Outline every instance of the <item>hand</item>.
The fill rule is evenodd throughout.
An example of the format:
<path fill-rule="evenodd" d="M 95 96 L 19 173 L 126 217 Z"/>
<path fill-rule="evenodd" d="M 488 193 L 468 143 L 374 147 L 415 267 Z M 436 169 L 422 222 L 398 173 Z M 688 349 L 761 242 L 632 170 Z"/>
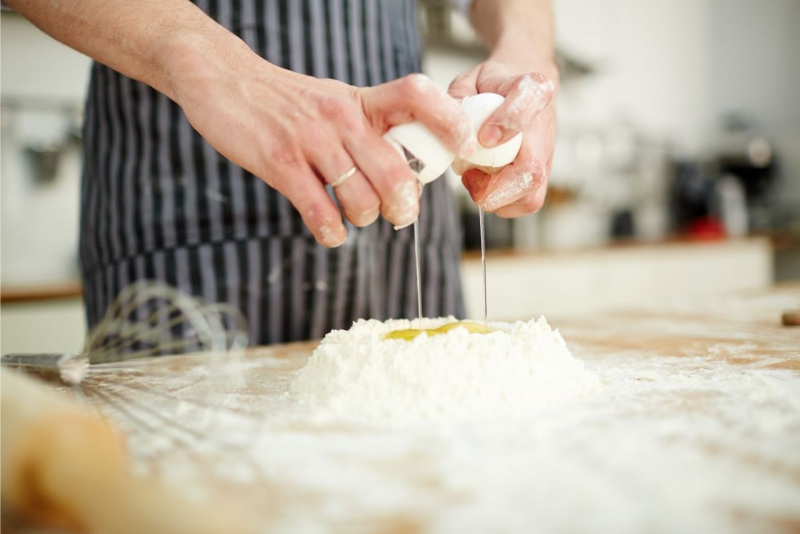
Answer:
<path fill-rule="evenodd" d="M 321 80 L 277 68 L 256 55 L 244 42 L 207 16 L 194 3 L 178 0 L 153 2 L 89 0 L 61 0 L 57 3 L 8 0 L 14 8 L 52 36 L 125 75 L 149 85 L 178 102 L 197 131 L 221 153 L 288 197 L 319 243 L 333 247 L 342 243 L 347 235 L 338 210 L 323 186 L 336 181 L 356 165 L 358 172 L 334 190 L 348 220 L 359 226 L 370 224 L 380 213 L 397 226 L 408 225 L 418 217 L 418 192 L 417 180 L 401 156 L 380 136 L 391 126 L 416 119 L 425 125 L 454 153 L 464 155 L 474 149 L 476 141 L 460 104 L 422 75 L 413 75 L 373 88 L 359 89 L 331 80 Z"/>
<path fill-rule="evenodd" d="M 210 66 L 206 58 L 182 67 L 172 85 L 175 97 L 198 132 L 226 157 L 258 176 L 289 199 L 319 243 L 328 246 L 337 246 L 345 242 L 346 230 L 339 211 L 324 188 L 356 165 L 358 172 L 334 190 L 347 219 L 357 226 L 365 226 L 373 222 L 380 213 L 394 225 L 405 226 L 416 220 L 419 209 L 419 189 L 416 178 L 402 157 L 380 136 L 394 125 L 418 119 L 454 153 L 467 155 L 476 145 L 473 132 L 460 104 L 423 75 L 412 75 L 375 87 L 359 89 L 333 80 L 321 80 L 275 67 L 257 56 L 244 54 L 244 59 L 238 57 Z"/>
<path fill-rule="evenodd" d="M 486 211 L 493 212 L 502 217 L 519 217 L 536 211 L 542 207 L 547 189 L 547 180 L 551 168 L 556 134 L 556 123 L 554 99 L 557 74 L 554 67 L 550 67 L 552 78 L 492 59 L 461 75 L 452 82 L 449 91 L 453 97 L 462 98 L 485 92 L 494 92 L 506 97 L 505 102 L 486 120 L 478 133 L 478 142 L 487 147 L 498 146 L 523 131 L 522 145 L 514 162 L 493 174 L 457 158 L 453 166 L 456 173 L 462 175 L 462 181 L 474 201 Z"/>

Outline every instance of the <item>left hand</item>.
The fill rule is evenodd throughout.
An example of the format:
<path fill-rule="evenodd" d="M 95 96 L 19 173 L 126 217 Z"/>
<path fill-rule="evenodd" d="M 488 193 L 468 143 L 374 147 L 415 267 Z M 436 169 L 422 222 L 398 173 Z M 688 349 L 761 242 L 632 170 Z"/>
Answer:
<path fill-rule="evenodd" d="M 514 162 L 493 174 L 457 158 L 453 169 L 462 176 L 462 181 L 474 201 L 485 210 L 503 217 L 519 217 L 536 211 L 543 206 L 553 156 L 556 131 L 555 94 L 558 75 L 554 65 L 548 65 L 546 70 L 551 77 L 500 61 L 491 59 L 458 76 L 450 85 L 449 94 L 459 99 L 485 92 L 494 92 L 502 95 L 507 99 L 484 123 L 477 135 L 480 143 L 487 147 L 498 146 L 523 131 L 522 145 Z"/>

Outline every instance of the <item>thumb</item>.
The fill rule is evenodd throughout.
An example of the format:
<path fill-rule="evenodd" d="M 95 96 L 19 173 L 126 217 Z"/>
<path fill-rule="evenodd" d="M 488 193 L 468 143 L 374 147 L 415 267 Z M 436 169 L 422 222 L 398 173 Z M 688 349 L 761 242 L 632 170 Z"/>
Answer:
<path fill-rule="evenodd" d="M 453 97 L 457 99 L 463 99 L 477 94 L 477 69 L 472 69 L 457 76 L 451 83 L 448 89 L 448 93 Z"/>

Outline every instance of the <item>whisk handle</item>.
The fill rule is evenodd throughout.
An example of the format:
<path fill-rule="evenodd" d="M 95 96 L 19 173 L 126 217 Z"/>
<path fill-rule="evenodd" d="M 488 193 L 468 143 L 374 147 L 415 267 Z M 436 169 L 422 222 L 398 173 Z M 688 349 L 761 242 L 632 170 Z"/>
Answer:
<path fill-rule="evenodd" d="M 0 364 L 4 367 L 11 368 L 28 375 L 33 375 L 49 382 L 65 383 L 68 385 L 74 385 L 75 380 L 70 380 L 71 377 L 65 375 L 65 369 L 69 367 L 68 363 L 77 361 L 82 359 L 73 354 L 59 354 L 41 353 L 35 354 L 11 353 L 0 356 Z"/>

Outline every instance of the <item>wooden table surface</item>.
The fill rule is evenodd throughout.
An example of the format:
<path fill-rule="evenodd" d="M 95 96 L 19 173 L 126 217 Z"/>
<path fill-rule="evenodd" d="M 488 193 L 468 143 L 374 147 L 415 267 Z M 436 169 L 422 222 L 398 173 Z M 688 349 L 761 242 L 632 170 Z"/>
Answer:
<path fill-rule="evenodd" d="M 528 424 L 504 427 L 498 423 L 446 430 L 428 426 L 418 429 L 336 425 L 296 415 L 286 393 L 293 374 L 306 363 L 317 341 L 250 349 L 244 356 L 235 377 L 226 375 L 225 364 L 196 356 L 177 356 L 133 363 L 124 370 L 96 374 L 86 390 L 127 434 L 132 455 L 161 469 L 201 443 L 234 440 L 233 461 L 259 465 L 263 478 L 221 482 L 233 486 L 242 499 L 258 497 L 267 524 L 295 524 L 322 531 L 509 532 L 800 532 L 800 327 L 781 326 L 782 311 L 800 308 L 800 284 L 781 286 L 768 292 L 661 304 L 647 309 L 579 318 L 556 323 L 573 354 L 601 377 L 606 390 L 595 398 L 534 416 Z M 154 453 L 153 436 L 172 430 L 189 427 L 182 444 L 172 452 L 167 445 Z M 223 415 L 196 421 L 191 406 L 200 407 L 198 413 L 225 409 Z M 224 461 L 199 462 L 200 469 L 223 471 Z M 247 421 L 247 435 L 236 441 L 243 427 L 237 417 Z M 209 369 L 218 369 L 212 387 L 208 386 Z M 158 410 L 160 420 L 141 423 Z M 144 405 L 145 415 L 130 416 Z"/>
<path fill-rule="evenodd" d="M 800 326 L 783 326 L 782 315 L 789 310 L 800 311 L 800 283 L 782 285 L 767 292 L 706 298 L 679 302 L 637 310 L 599 315 L 558 324 L 575 355 L 617 354 L 634 351 L 653 356 L 675 357 L 686 356 L 709 356 L 732 365 L 800 371 Z"/>
<path fill-rule="evenodd" d="M 800 372 L 800 326 L 784 326 L 781 319 L 784 312 L 800 310 L 800 283 L 782 285 L 769 291 L 749 294 L 700 298 L 695 301 L 681 301 L 635 310 L 607 313 L 571 320 L 559 320 L 550 325 L 560 330 L 575 356 L 595 358 L 607 354 L 616 355 L 635 352 L 651 356 L 677 357 L 684 356 L 713 356 L 721 361 L 736 365 L 792 370 Z M 276 358 L 307 359 L 316 347 L 318 340 L 252 348 L 247 351 L 246 358 L 252 360 Z M 154 368 L 193 368 L 202 362 L 193 355 L 151 359 L 145 366 Z"/>

